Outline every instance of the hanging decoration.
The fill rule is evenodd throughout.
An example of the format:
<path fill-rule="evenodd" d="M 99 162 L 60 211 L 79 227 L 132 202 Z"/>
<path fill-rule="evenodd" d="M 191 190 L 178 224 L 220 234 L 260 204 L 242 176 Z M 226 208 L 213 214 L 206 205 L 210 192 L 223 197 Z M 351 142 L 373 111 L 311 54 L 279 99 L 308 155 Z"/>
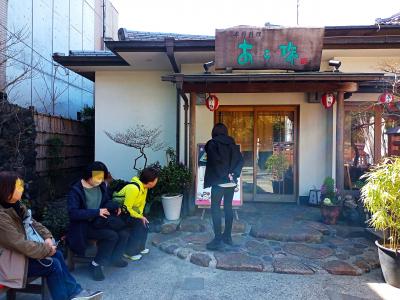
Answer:
<path fill-rule="evenodd" d="M 381 94 L 378 99 L 379 103 L 384 103 L 382 104 L 388 103 L 389 103 L 389 104 L 393 102 L 394 98 L 393 94 L 391 93 L 386 92 L 382 94 Z"/>
<path fill-rule="evenodd" d="M 327 109 L 331 108 L 334 104 L 336 101 L 335 97 L 333 93 L 323 93 L 321 101 L 323 106 Z"/>
<path fill-rule="evenodd" d="M 205 103 L 207 107 L 210 111 L 214 111 L 218 109 L 219 105 L 219 100 L 217 96 L 210 94 L 207 95 Z"/>

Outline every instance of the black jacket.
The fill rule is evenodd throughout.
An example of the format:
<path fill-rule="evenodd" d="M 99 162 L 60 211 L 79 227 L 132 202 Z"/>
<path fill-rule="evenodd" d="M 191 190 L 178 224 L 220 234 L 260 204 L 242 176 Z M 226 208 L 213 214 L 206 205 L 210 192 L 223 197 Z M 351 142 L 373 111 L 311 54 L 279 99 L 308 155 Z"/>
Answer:
<path fill-rule="evenodd" d="M 219 135 L 208 141 L 205 147 L 205 150 L 207 154 L 207 162 L 204 183 L 204 187 L 206 188 L 211 186 L 229 182 L 228 174 L 233 174 L 235 181 L 240 175 L 243 165 L 243 158 L 238 145 L 236 145 L 234 140 L 231 136 Z"/>
<path fill-rule="evenodd" d="M 69 218 L 70 219 L 69 228 L 67 235 L 67 241 L 70 248 L 75 254 L 83 255 L 87 246 L 87 228 L 90 221 L 99 215 L 99 209 L 89 209 L 87 208 L 84 190 L 81 182 L 79 179 L 72 187 L 68 195 L 67 201 Z M 118 204 L 112 202 L 104 182 L 100 186 L 102 197 L 100 208 L 107 208 L 111 211 L 118 209 Z"/>

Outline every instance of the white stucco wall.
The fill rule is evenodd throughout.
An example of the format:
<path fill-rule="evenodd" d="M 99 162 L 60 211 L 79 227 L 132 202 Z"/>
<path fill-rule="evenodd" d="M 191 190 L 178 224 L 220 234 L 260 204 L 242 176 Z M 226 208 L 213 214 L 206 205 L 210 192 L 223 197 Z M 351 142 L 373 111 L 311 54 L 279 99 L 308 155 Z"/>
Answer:
<path fill-rule="evenodd" d="M 138 124 L 142 124 L 150 128 L 161 127 L 162 132 L 160 138 L 166 145 L 175 148 L 176 132 L 176 88 L 170 83 L 164 82 L 160 79 L 164 72 L 151 71 L 107 72 L 96 72 L 95 103 L 96 107 L 95 152 L 95 159 L 102 161 L 110 168 L 114 178 L 130 179 L 136 173 L 133 169 L 133 160 L 138 151 L 123 145 L 117 144 L 107 137 L 104 131 L 114 132 L 123 131 L 130 127 L 134 127 Z M 157 161 L 165 164 L 165 151 L 154 152 L 147 149 L 149 163 Z"/>
<path fill-rule="evenodd" d="M 299 171 L 299 196 L 307 196 L 311 188 L 320 186 L 326 176 L 331 175 L 332 142 L 327 139 L 329 127 L 328 122 L 328 113 L 322 105 L 313 103 L 307 103 L 305 99 L 305 94 L 301 93 L 236 94 L 227 94 L 217 93 L 221 105 L 299 105 L 299 151 L 298 155 Z M 196 142 L 198 143 L 207 141 L 210 137 L 214 119 L 213 114 L 203 105 L 198 105 L 196 111 Z"/>

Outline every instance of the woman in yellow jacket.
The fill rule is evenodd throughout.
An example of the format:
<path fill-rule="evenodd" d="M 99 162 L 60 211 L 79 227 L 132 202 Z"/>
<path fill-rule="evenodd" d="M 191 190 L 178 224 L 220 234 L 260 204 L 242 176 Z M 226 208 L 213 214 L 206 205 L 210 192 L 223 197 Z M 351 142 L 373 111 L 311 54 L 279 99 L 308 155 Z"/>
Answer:
<path fill-rule="evenodd" d="M 150 251 L 145 246 L 147 238 L 149 221 L 147 219 L 143 214 L 146 202 L 148 189 L 154 188 L 158 182 L 159 171 L 154 168 L 144 168 L 139 177 L 133 177 L 129 185 L 128 184 L 118 192 L 113 195 L 115 197 L 124 197 L 124 204 L 131 218 L 130 221 L 132 228 L 124 256 L 124 257 L 134 261 L 141 259 L 142 255 L 147 253 Z"/>

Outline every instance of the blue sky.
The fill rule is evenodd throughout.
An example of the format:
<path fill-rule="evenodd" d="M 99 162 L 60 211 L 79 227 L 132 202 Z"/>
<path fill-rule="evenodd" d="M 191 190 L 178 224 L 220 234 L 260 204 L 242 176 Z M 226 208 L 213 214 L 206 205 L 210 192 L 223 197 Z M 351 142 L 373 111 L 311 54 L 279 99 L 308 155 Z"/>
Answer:
<path fill-rule="evenodd" d="M 297 0 L 200 0 L 196 1 L 190 0 L 111 0 L 119 13 L 119 27 L 125 27 L 132 30 L 154 31 L 214 35 L 216 28 L 226 28 L 237 25 L 246 25 L 263 26 L 265 22 L 288 26 L 296 26 Z M 376 18 L 384 18 L 389 17 L 396 13 L 400 12 L 400 0 L 299 0 L 299 26 L 363 25 L 373 25 Z"/>

